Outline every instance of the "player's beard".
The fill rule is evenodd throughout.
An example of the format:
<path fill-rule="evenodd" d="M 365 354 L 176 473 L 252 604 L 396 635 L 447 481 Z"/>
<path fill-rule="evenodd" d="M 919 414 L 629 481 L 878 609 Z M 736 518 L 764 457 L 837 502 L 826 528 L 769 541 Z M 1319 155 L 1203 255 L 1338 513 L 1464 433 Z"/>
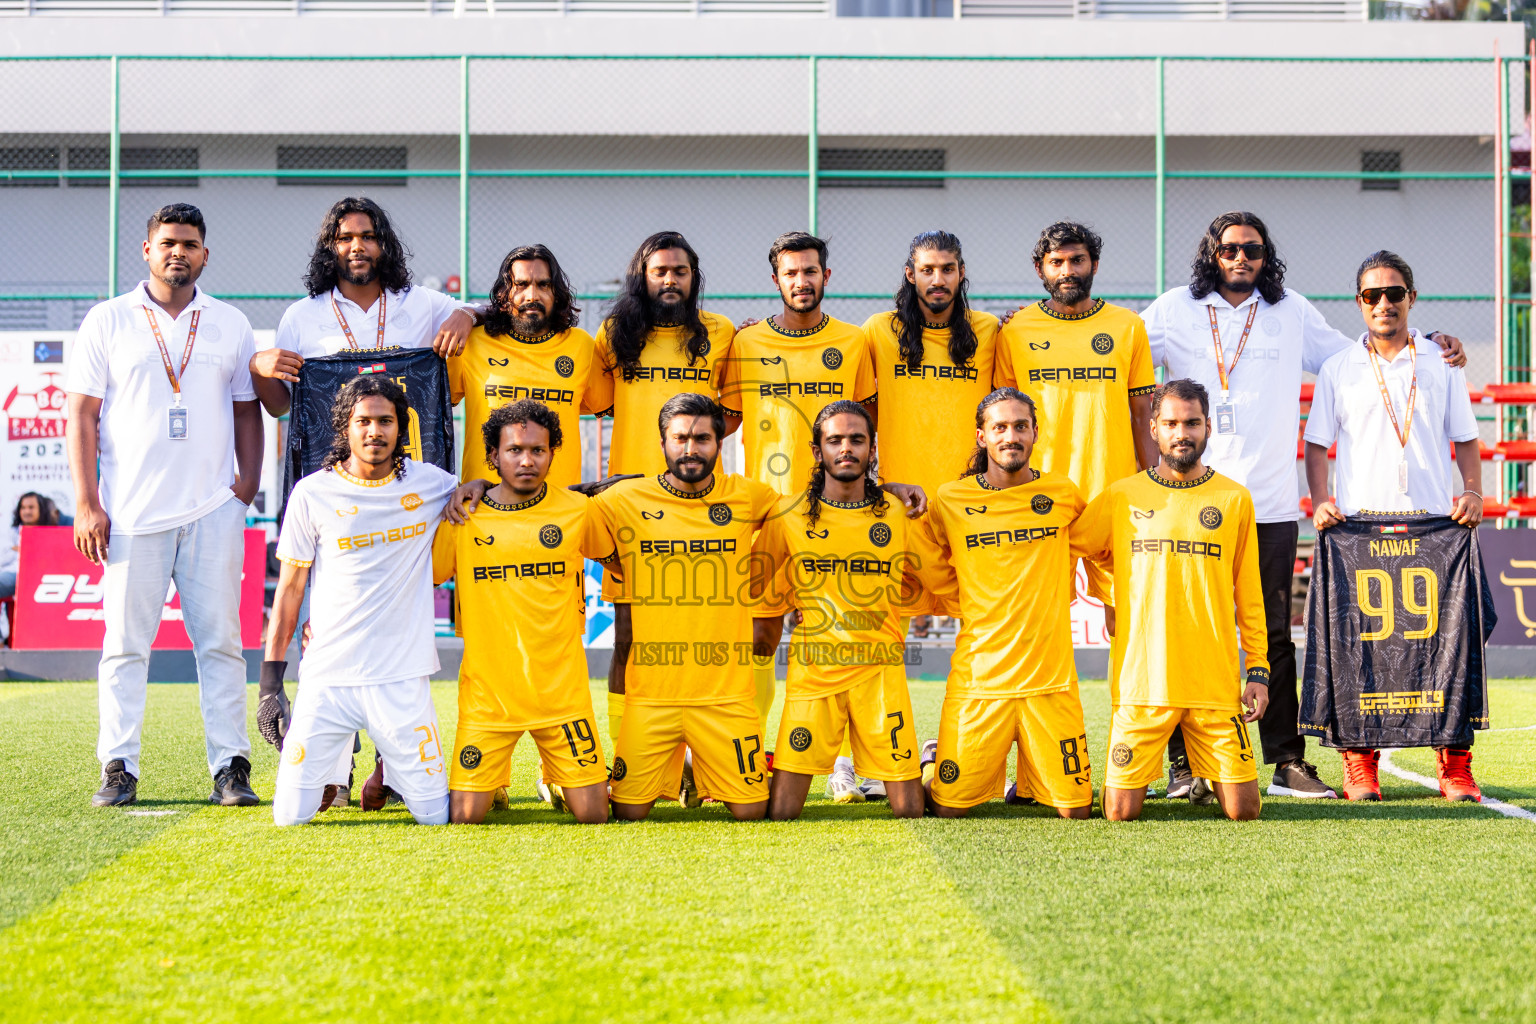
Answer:
<path fill-rule="evenodd" d="M 1048 283 L 1047 289 L 1052 299 L 1061 305 L 1070 306 L 1083 302 L 1091 296 L 1093 274 L 1091 272 L 1081 275 L 1064 275 Z"/>
<path fill-rule="evenodd" d="M 867 475 L 869 465 L 856 461 L 851 462 L 835 463 L 829 465 L 823 462 L 823 469 L 827 476 L 841 483 L 851 483 Z"/>
<path fill-rule="evenodd" d="M 350 260 L 344 259 L 339 261 L 339 275 L 350 284 L 358 286 L 363 286 L 373 283 L 378 277 L 377 261 L 371 260 L 367 261 L 367 270 L 360 272 L 352 272 L 350 265 Z"/>
<path fill-rule="evenodd" d="M 997 452 L 989 454 L 991 461 L 1008 474 L 1018 472 L 1028 465 L 1029 454 L 1021 446 L 1011 446 L 1000 448 Z"/>
<path fill-rule="evenodd" d="M 821 304 L 823 296 L 823 289 L 815 286 L 808 295 L 803 289 L 785 296 L 781 291 L 781 297 L 787 307 L 798 313 L 809 313 L 815 310 Z"/>
<path fill-rule="evenodd" d="M 1187 449 L 1175 450 L 1160 447 L 1160 454 L 1170 467 L 1179 473 L 1187 473 L 1199 463 L 1207 446 L 1207 439 L 1203 438 L 1197 443 L 1192 442 L 1192 447 Z"/>
<path fill-rule="evenodd" d="M 926 294 L 921 298 L 925 308 L 930 316 L 939 316 L 948 312 L 954 302 L 954 291 L 947 291 L 940 297 L 931 297 Z"/>
<path fill-rule="evenodd" d="M 173 288 L 181 288 L 196 280 L 198 275 L 192 269 L 189 262 L 178 265 L 163 265 L 155 275 L 157 279 L 167 286 Z"/>
<path fill-rule="evenodd" d="M 547 331 L 550 318 L 541 303 L 527 303 L 515 310 L 512 315 L 512 321 L 515 332 L 525 337 L 539 337 Z"/>
<path fill-rule="evenodd" d="M 1252 273 L 1246 280 L 1234 280 L 1230 273 L 1223 269 L 1222 275 L 1224 288 L 1241 295 L 1249 295 L 1256 287 L 1257 272 Z"/>
<path fill-rule="evenodd" d="M 653 296 L 650 301 L 651 323 L 656 324 L 677 324 L 682 322 L 684 315 L 684 309 L 687 304 L 687 296 L 679 291 L 670 291 Z"/>
<path fill-rule="evenodd" d="M 667 459 L 669 473 L 676 479 L 685 483 L 696 483 L 707 478 L 713 473 L 716 463 L 716 458 L 712 458 L 706 461 L 697 456 L 691 456 L 675 461 Z"/>

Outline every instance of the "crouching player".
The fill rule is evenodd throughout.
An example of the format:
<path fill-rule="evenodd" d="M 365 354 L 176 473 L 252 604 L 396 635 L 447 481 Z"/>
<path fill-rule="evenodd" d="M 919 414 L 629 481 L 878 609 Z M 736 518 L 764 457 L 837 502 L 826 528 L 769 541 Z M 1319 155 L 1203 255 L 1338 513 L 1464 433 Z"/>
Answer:
<path fill-rule="evenodd" d="M 1211 427 L 1205 387 L 1185 378 L 1159 385 L 1153 396 L 1151 429 L 1161 454 L 1156 467 L 1113 483 L 1086 508 L 1075 531 L 1086 556 L 1111 573 L 1117 620 L 1112 649 L 1110 751 L 1102 798 L 1104 815 L 1109 820 L 1135 820 L 1141 812 L 1147 786 L 1161 775 L 1163 751 L 1175 726 L 1182 728 L 1193 775 L 1215 781 L 1216 798 L 1228 819 L 1255 820 L 1261 809 L 1255 754 L 1247 730 L 1268 708 L 1267 628 L 1260 580 L 1253 499 L 1245 488 L 1201 464 Z M 1239 690 L 1239 641 L 1246 659 L 1246 685 Z"/>
<path fill-rule="evenodd" d="M 1030 460 L 1038 434 L 1034 400 L 1013 388 L 999 388 L 983 398 L 976 410 L 976 448 L 963 478 L 941 486 L 925 525 L 956 578 L 961 621 L 942 706 L 938 739 L 924 744 L 923 765 L 937 764 L 929 789 L 929 804 L 940 817 L 956 817 L 1004 793 L 1008 755 L 1016 740 L 1019 748 L 1018 791 L 1055 808 L 1061 818 L 1088 819 L 1093 799 L 1089 753 L 1074 663 L 1070 616 L 1075 564 L 1081 553 L 1073 526 L 1086 502 L 1067 476 L 1031 469 Z"/>
<path fill-rule="evenodd" d="M 608 819 L 607 767 L 595 728 L 582 639 L 584 630 L 583 557 L 603 561 L 614 551 L 595 509 L 584 495 L 547 484 L 546 475 L 564 439 L 559 414 L 537 401 L 523 400 L 492 410 L 482 428 L 485 460 L 500 476 L 463 525 L 443 524 L 433 550 L 434 577 L 439 584 L 455 576 L 458 617 L 465 645 L 459 680 L 458 720 L 449 785 L 452 822 L 481 823 L 492 804 L 495 791 L 509 783 L 512 750 L 524 733 L 532 733 L 556 807 L 568 806 L 580 823 L 602 823 Z"/>
<path fill-rule="evenodd" d="M 457 485 L 453 477 L 439 469 L 404 457 L 409 411 L 404 390 L 383 376 L 362 376 L 338 391 L 331 415 L 336 440 L 320 471 L 301 480 L 290 494 L 276 553 L 282 564 L 262 668 L 258 722 L 265 737 L 282 751 L 272 809 L 277 825 L 305 824 L 317 814 L 328 779 L 358 730 L 365 728 L 379 749 L 390 784 L 420 824 L 446 824 L 449 817 L 448 786 L 428 677 L 439 669 L 435 640 L 430 553 L 438 522 Z M 312 637 L 300 663 L 301 682 L 290 722 L 284 729 L 283 658 L 292 639 L 311 568 L 315 570 L 311 609 Z"/>
<path fill-rule="evenodd" d="M 874 423 L 862 404 L 845 400 L 827 404 L 813 421 L 811 447 L 816 462 L 807 491 L 785 498 L 760 532 L 755 549 L 770 576 L 764 606 L 753 626 L 759 653 L 772 653 L 782 630 L 783 614 L 763 615 L 788 605 L 801 613 L 790 642 L 787 686 L 771 783 L 769 814 L 775 821 L 797 818 L 802 810 L 814 775 L 830 775 L 847 735 L 858 775 L 882 781 L 895 817 L 921 817 L 924 803 L 912 708 L 906 679 L 901 613 L 918 593 L 917 566 L 909 541 L 919 528 L 892 508 L 873 475 Z"/>

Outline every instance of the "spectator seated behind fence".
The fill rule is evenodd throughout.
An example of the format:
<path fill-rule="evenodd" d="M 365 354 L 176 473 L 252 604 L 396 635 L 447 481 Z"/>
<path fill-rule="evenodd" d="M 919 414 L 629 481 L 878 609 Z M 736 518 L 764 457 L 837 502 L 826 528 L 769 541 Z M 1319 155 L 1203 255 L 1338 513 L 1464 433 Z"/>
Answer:
<path fill-rule="evenodd" d="M 60 512 L 53 500 L 33 492 L 27 492 L 20 497 L 13 513 L 13 520 L 4 549 L 0 554 L 0 598 L 14 597 L 19 563 L 20 527 L 35 525 L 59 525 L 61 520 Z"/>

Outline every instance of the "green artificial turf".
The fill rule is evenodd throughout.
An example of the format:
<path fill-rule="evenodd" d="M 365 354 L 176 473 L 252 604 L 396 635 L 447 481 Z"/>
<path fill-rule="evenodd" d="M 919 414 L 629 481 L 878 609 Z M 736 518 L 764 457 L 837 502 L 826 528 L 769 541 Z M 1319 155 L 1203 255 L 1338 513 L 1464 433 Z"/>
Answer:
<path fill-rule="evenodd" d="M 210 808 L 195 686 L 151 687 L 139 805 L 129 810 L 93 810 L 95 693 L 93 684 L 1 684 L 0 692 L 0 986 L 0 1017 L 7 1021 L 126 1020 L 931 1021 L 1535 1021 L 1536 824 L 1441 800 L 1429 790 L 1385 775 L 1383 805 L 1268 799 L 1260 822 L 1228 824 L 1211 809 L 1151 800 L 1141 823 L 1061 822 L 1042 809 L 987 805 L 969 820 L 893 822 L 882 804 L 833 807 L 817 788 L 801 822 L 739 824 L 711 804 L 692 812 L 664 803 L 647 823 L 581 827 L 532 799 L 533 748 L 515 755 L 511 807 L 480 827 L 419 828 L 403 809 L 327 811 L 313 827 L 276 830 L 269 808 Z M 1536 808 L 1536 729 L 1480 735 L 1474 765 L 1485 791 L 1515 805 Z M 1536 725 L 1536 681 L 1495 683 L 1491 697 L 1495 728 Z M 1102 766 L 1108 695 L 1100 682 L 1082 686 L 1096 770 Z M 932 731 L 943 684 L 913 682 L 918 721 Z M 433 688 L 445 737 L 452 736 L 454 686 Z M 269 798 L 276 760 L 259 747 L 254 783 Z M 1429 752 L 1398 752 L 1397 764 L 1432 776 Z M 1338 783 L 1338 755 L 1316 751 L 1325 779 Z"/>

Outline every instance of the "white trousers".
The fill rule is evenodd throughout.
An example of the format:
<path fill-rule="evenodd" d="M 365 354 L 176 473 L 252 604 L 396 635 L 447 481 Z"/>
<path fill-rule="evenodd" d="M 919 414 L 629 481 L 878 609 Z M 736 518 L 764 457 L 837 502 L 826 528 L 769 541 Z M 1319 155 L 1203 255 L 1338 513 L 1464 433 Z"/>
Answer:
<path fill-rule="evenodd" d="M 99 666 L 99 761 L 124 760 L 128 771 L 138 776 L 151 647 L 160 625 L 162 609 L 172 582 L 180 595 L 184 624 L 194 647 L 209 769 L 214 775 L 238 755 L 249 760 L 251 751 L 246 722 L 247 669 L 241 646 L 239 608 L 246 506 L 231 495 L 231 499 L 193 522 L 172 530 L 144 535 L 111 534 L 103 579 L 104 643 Z"/>
<path fill-rule="evenodd" d="M 396 682 L 361 685 L 327 685 L 316 680 L 301 681 L 293 707 L 291 725 L 285 737 L 273 800 L 274 822 L 279 825 L 307 824 L 317 813 L 324 786 L 333 783 L 335 767 L 343 750 L 350 754 L 354 734 L 365 727 L 382 756 L 389 784 L 403 799 L 416 821 L 422 824 L 446 824 L 448 820 L 448 780 L 428 677 L 422 676 Z"/>

